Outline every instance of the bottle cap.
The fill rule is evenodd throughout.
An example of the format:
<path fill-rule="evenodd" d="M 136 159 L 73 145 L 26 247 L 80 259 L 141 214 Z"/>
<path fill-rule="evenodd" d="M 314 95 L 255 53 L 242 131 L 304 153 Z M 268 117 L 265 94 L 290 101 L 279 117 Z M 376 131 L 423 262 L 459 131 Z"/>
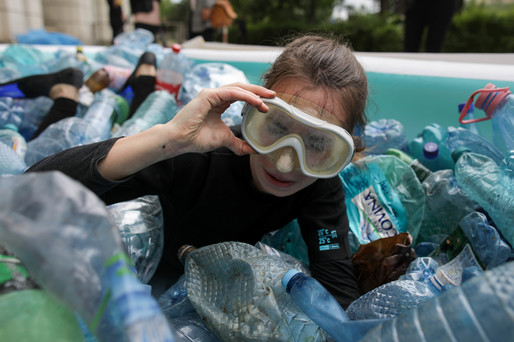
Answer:
<path fill-rule="evenodd" d="M 423 149 L 423 156 L 428 159 L 435 159 L 438 157 L 439 149 L 438 145 L 436 143 L 432 142 L 428 142 L 424 144 Z"/>
<path fill-rule="evenodd" d="M 281 282 L 283 287 L 287 290 L 289 282 L 294 275 L 301 273 L 299 270 L 293 269 L 291 269 L 287 271 L 282 278 Z"/>
<path fill-rule="evenodd" d="M 175 43 L 171 45 L 171 48 L 174 53 L 179 53 L 181 50 L 181 45 L 176 43 Z"/>
<path fill-rule="evenodd" d="M 188 255 L 192 252 L 197 249 L 197 248 L 191 245 L 184 245 L 180 247 L 177 252 L 177 256 L 183 265 L 185 265 L 186 259 Z"/>
<path fill-rule="evenodd" d="M 458 112 L 461 113 L 463 109 L 464 108 L 466 103 L 460 103 L 458 106 Z M 474 107 L 473 103 L 471 103 L 469 108 L 467 112 L 468 113 L 474 113 Z"/>
<path fill-rule="evenodd" d="M 452 152 L 451 156 L 454 162 L 456 163 L 460 157 L 464 154 L 468 152 L 471 152 L 467 147 L 463 146 L 459 146 Z"/>
<path fill-rule="evenodd" d="M 507 88 L 503 88 L 495 92 L 482 92 L 479 96 L 476 101 L 476 107 L 482 110 L 486 113 L 488 117 L 491 117 L 494 110 L 499 103 L 506 97 L 511 93 Z M 493 90 L 497 88 L 494 84 L 489 83 L 485 86 L 484 90 L 485 89 Z"/>

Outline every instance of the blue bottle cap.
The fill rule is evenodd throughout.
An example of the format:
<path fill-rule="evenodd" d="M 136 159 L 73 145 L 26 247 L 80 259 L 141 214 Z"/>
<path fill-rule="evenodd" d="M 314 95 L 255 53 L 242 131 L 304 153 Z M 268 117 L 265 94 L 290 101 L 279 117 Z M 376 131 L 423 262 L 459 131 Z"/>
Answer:
<path fill-rule="evenodd" d="M 298 270 L 294 269 L 291 269 L 287 271 L 282 278 L 282 282 L 281 280 L 282 285 L 286 290 L 288 285 L 292 277 L 299 273 L 302 273 Z"/>
<path fill-rule="evenodd" d="M 466 103 L 460 103 L 458 106 L 458 112 L 461 113 Z M 474 107 L 473 103 L 471 103 L 469 108 L 467 112 L 468 113 L 474 113 Z"/>
<path fill-rule="evenodd" d="M 438 145 L 436 143 L 432 142 L 428 142 L 424 144 L 423 149 L 423 156 L 428 159 L 435 159 L 438 157 L 439 149 Z"/>

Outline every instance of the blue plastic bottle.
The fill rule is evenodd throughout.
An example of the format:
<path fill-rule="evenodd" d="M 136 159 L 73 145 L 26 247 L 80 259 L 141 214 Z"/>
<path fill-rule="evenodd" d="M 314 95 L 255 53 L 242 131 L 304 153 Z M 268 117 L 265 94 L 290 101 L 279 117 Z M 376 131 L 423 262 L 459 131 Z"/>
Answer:
<path fill-rule="evenodd" d="M 499 341 L 510 340 L 514 334 L 514 317 L 512 313 L 514 309 L 514 284 L 512 280 L 514 276 L 514 262 L 510 262 L 469 280 L 459 287 L 452 288 L 405 313 L 393 319 L 378 326 L 366 335 L 360 342 L 395 341 L 400 342 L 423 341 L 457 341 L 461 342 L 478 341 Z"/>
<path fill-rule="evenodd" d="M 383 322 L 383 320 L 372 320 L 350 321 L 345 312 L 334 297 L 317 280 L 302 273 L 294 269 L 292 269 L 285 273 L 282 279 L 282 285 L 290 295 L 294 303 L 310 318 L 337 342 L 348 341 L 357 341 L 364 336 L 368 330 Z"/>
<path fill-rule="evenodd" d="M 514 245 L 514 211 L 514 150 L 508 152 L 500 165 L 498 165 L 490 158 L 486 156 L 470 152 L 464 148 L 459 148 L 452 155 L 456 161 L 455 170 L 456 179 L 460 185 L 472 199 L 476 201 L 490 216 L 509 243 Z"/>
<path fill-rule="evenodd" d="M 21 157 L 9 146 L 4 143 L 0 143 L 0 175 L 15 175 L 23 173 L 27 169 L 27 165 Z"/>
<path fill-rule="evenodd" d="M 13 124 L 18 127 L 21 123 L 24 116 L 24 108 L 17 104 L 13 98 L 9 97 L 0 97 L 0 127 L 9 124 Z"/>

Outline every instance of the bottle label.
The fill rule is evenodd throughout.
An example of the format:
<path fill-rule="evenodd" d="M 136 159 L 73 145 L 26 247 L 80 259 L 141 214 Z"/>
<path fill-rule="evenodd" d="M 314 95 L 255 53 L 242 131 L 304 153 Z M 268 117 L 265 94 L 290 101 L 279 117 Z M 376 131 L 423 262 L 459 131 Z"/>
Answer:
<path fill-rule="evenodd" d="M 165 90 L 169 92 L 170 94 L 175 95 L 176 98 L 177 96 L 181 86 L 181 84 L 171 84 L 156 80 L 155 89 L 156 90 Z"/>
<path fill-rule="evenodd" d="M 466 245 L 459 254 L 459 255 L 447 263 L 443 265 L 438 268 L 436 273 L 431 280 L 435 287 L 440 291 L 443 285 L 450 285 L 459 286 L 462 281 L 462 275 L 464 268 L 469 267 L 475 266 L 481 268 L 475 257 L 469 244 Z"/>

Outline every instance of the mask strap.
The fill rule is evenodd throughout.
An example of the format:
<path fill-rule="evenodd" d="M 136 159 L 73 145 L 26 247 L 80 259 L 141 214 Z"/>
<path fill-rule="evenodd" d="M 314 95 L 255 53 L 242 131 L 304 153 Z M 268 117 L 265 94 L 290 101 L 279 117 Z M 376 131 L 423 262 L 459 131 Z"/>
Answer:
<path fill-rule="evenodd" d="M 460 124 L 466 124 L 484 121 L 491 119 L 492 115 L 492 112 L 498 103 L 505 97 L 510 94 L 509 87 L 499 88 L 495 88 L 493 84 L 488 84 L 486 88 L 477 90 L 471 94 L 466 103 L 460 114 L 459 119 Z M 486 113 L 486 117 L 464 120 L 464 119 L 470 107 L 474 100 L 474 97 L 480 93 L 479 99 L 474 107 L 481 109 Z"/>

